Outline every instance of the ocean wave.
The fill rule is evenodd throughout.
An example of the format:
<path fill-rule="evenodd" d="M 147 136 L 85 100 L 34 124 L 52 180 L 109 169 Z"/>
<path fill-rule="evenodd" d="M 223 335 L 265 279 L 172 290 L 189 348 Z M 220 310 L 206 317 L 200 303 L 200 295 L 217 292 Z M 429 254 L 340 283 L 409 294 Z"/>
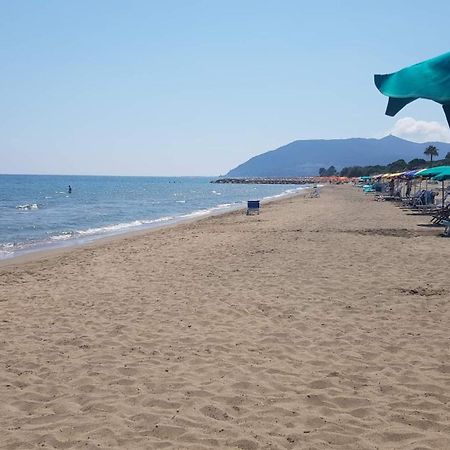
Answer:
<path fill-rule="evenodd" d="M 8 243 L 0 244 L 0 250 L 7 250 L 11 249 L 15 247 L 15 244 L 14 243 L 6 242 Z"/>
<path fill-rule="evenodd" d="M 50 239 L 53 241 L 61 241 L 71 239 L 73 236 L 74 238 L 74 232 L 70 231 L 66 231 L 68 232 L 63 232 L 60 234 L 51 236 Z"/>
<path fill-rule="evenodd" d="M 69 237 L 80 237 L 98 235 L 108 234 L 112 234 L 130 229 L 131 228 L 135 228 L 147 225 L 150 225 L 169 221 L 175 218 L 172 216 L 167 216 L 156 219 L 150 220 L 137 220 L 129 222 L 108 225 L 101 227 L 97 227 L 89 228 L 85 230 L 77 230 L 72 233 Z M 53 239 L 67 239 L 66 234 L 62 234 L 57 236 L 53 236 Z"/>
<path fill-rule="evenodd" d="M 84 236 L 107 233 L 110 232 L 115 232 L 131 228 L 140 226 L 145 224 L 145 221 L 137 220 L 131 222 L 125 223 L 121 223 L 99 227 L 89 228 L 85 230 L 81 230 L 77 231 L 77 235 Z"/>
<path fill-rule="evenodd" d="M 35 210 L 39 209 L 39 208 L 38 204 L 34 203 L 30 204 L 18 205 L 17 204 L 16 209 L 23 210 Z"/>
<path fill-rule="evenodd" d="M 13 256 L 14 256 L 16 248 L 16 243 L 7 242 L 6 243 L 0 244 L 0 260 L 9 258 Z"/>

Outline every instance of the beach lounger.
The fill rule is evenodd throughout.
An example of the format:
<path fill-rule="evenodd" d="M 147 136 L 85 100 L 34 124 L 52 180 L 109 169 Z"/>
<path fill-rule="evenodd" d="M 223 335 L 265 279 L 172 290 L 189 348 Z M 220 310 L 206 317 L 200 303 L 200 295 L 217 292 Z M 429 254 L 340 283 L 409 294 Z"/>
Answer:
<path fill-rule="evenodd" d="M 254 201 L 248 201 L 247 204 L 247 215 L 258 214 L 259 214 L 260 208 L 260 201 L 258 200 Z"/>
<path fill-rule="evenodd" d="M 320 194 L 318 186 L 313 186 L 313 187 L 309 193 L 309 197 L 312 198 L 319 198 L 320 196 Z"/>
<path fill-rule="evenodd" d="M 418 211 L 423 214 L 429 214 L 434 212 L 439 208 L 435 203 L 435 193 L 432 191 L 423 190 L 418 193 L 418 195 L 414 196 L 412 202 L 407 206 Z"/>
<path fill-rule="evenodd" d="M 441 224 L 445 225 L 445 227 L 444 236 L 450 237 L 450 222 L 449 220 L 445 220 L 441 222 L 443 223 Z"/>
<path fill-rule="evenodd" d="M 421 195 L 422 197 L 424 191 L 422 190 L 412 196 L 408 197 L 406 197 L 402 200 L 404 208 L 405 207 L 413 207 L 419 203 L 421 203 Z"/>
<path fill-rule="evenodd" d="M 393 196 L 391 192 L 383 192 L 382 190 L 378 193 L 375 194 L 374 200 L 379 201 L 392 201 L 394 202 L 399 201 L 397 202 L 403 201 L 404 198 L 402 198 L 401 193 L 401 189 L 398 189 L 393 192 Z"/>
<path fill-rule="evenodd" d="M 362 188 L 364 193 L 371 193 L 375 192 L 375 190 L 372 185 L 366 184 L 368 185 L 363 185 Z"/>
<path fill-rule="evenodd" d="M 439 208 L 436 204 L 426 204 L 422 205 L 418 205 L 416 209 L 421 213 L 427 215 L 435 213 Z"/>
<path fill-rule="evenodd" d="M 432 219 L 431 217 L 431 222 L 435 224 L 441 224 L 443 221 L 450 220 L 450 205 L 448 205 L 443 208 L 441 208 L 433 214 Z"/>

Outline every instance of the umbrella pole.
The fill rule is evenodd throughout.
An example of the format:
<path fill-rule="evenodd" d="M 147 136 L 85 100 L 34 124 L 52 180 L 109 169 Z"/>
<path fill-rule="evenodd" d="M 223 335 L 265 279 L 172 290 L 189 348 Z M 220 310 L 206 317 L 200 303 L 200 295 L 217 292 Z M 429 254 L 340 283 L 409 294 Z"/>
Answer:
<path fill-rule="evenodd" d="M 444 209 L 444 191 L 445 193 L 444 184 L 444 180 L 442 180 L 442 209 Z"/>

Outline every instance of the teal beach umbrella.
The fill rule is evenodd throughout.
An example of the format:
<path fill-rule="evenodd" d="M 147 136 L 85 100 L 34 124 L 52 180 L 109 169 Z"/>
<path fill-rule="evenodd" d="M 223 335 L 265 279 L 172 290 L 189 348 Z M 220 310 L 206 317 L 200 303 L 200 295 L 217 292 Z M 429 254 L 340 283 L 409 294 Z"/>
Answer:
<path fill-rule="evenodd" d="M 426 183 L 426 190 L 428 186 L 428 179 L 429 179 L 439 174 L 445 167 L 450 167 L 448 166 L 438 166 L 440 167 L 436 167 L 425 169 L 419 170 L 414 176 L 414 178 L 420 178 L 420 179 L 424 178 L 427 180 Z"/>
<path fill-rule="evenodd" d="M 442 181 L 450 179 L 450 166 L 442 166 L 443 168 L 439 173 L 439 174 L 434 176 L 431 180 Z"/>
<path fill-rule="evenodd" d="M 450 166 L 438 166 L 440 167 L 435 167 L 422 170 L 417 172 L 414 176 L 415 177 L 430 178 L 434 177 L 439 174 L 443 171 L 447 169 L 450 169 Z"/>
<path fill-rule="evenodd" d="M 450 178 L 450 166 L 444 166 L 444 169 L 437 175 L 432 178 L 432 180 L 439 181 L 443 182 L 442 183 L 442 208 L 444 208 L 444 204 L 445 198 L 444 200 L 445 193 L 445 189 L 444 184 L 445 180 L 449 180 Z"/>
<path fill-rule="evenodd" d="M 405 68 L 397 72 L 391 74 L 375 75 L 374 80 L 376 86 L 381 93 L 389 97 L 386 113 L 389 116 L 394 116 L 404 107 L 411 102 L 420 98 L 425 99 L 429 99 L 442 105 L 448 122 L 450 126 L 450 52 L 439 56 Z"/>

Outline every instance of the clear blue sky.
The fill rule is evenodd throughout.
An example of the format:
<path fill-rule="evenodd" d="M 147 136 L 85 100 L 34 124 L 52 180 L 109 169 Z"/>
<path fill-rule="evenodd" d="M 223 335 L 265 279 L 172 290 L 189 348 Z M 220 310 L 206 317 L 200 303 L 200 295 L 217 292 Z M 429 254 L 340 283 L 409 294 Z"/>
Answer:
<path fill-rule="evenodd" d="M 373 1 L 202 0 L 63 0 L 0 0 L 0 173 L 128 174 L 133 175 L 214 175 L 223 173 L 252 156 L 298 139 L 381 136 L 387 134 L 403 116 L 419 121 L 445 123 L 441 107 L 430 102 L 418 101 L 405 108 L 395 119 L 383 116 L 387 100 L 373 86 L 373 74 L 391 72 L 449 50 L 450 1 Z"/>

